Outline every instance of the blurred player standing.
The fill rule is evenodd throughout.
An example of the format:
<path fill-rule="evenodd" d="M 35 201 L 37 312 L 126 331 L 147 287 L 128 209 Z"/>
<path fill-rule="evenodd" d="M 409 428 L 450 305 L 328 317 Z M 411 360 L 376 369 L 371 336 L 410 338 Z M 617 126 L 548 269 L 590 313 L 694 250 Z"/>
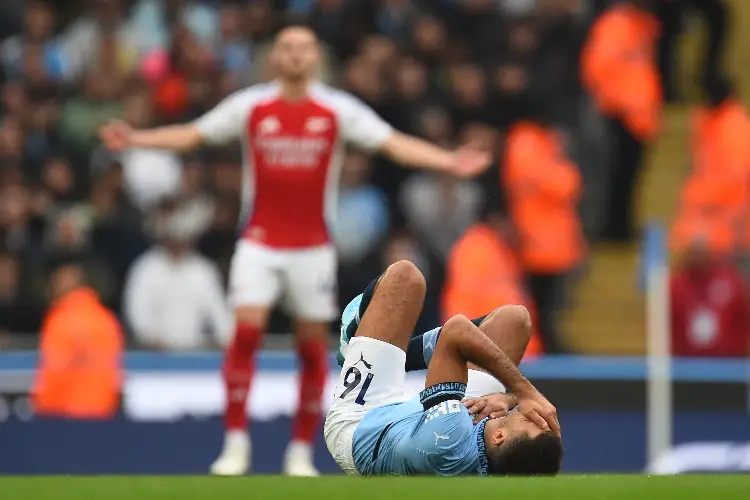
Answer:
<path fill-rule="evenodd" d="M 236 92 L 195 122 L 147 130 L 134 130 L 119 121 L 101 129 L 101 138 L 110 149 L 137 147 L 189 150 L 205 144 L 218 145 L 240 139 L 244 152 L 244 207 L 248 217 L 235 251 L 230 272 L 230 298 L 235 309 L 236 326 L 234 339 L 226 354 L 223 373 L 227 395 L 225 419 L 226 436 L 223 451 L 210 470 L 217 475 L 241 475 L 250 468 L 250 441 L 247 430 L 246 402 L 254 367 L 252 363 L 273 306 L 281 300 L 295 319 L 295 330 L 301 369 L 300 400 L 293 427 L 292 440 L 285 454 L 284 472 L 291 475 L 318 475 L 313 463 L 313 442 L 321 422 L 321 399 L 327 373 L 327 346 L 330 321 L 338 316 L 335 295 L 336 257 L 327 228 L 334 213 L 345 142 L 369 152 L 380 152 L 399 164 L 464 175 L 477 174 L 489 164 L 489 156 L 465 148 L 452 152 L 395 131 L 364 104 L 349 94 L 313 81 L 320 55 L 316 35 L 304 27 L 289 27 L 278 35 L 270 58 L 279 79 Z"/>

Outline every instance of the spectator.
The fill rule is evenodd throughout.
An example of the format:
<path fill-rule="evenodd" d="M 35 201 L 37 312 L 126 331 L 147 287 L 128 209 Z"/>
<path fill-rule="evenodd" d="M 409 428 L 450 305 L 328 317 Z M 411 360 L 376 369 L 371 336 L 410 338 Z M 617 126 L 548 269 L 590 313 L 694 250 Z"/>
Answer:
<path fill-rule="evenodd" d="M 120 99 L 123 81 L 118 75 L 100 70 L 93 70 L 85 75 L 84 92 L 72 99 L 65 102 L 62 107 L 59 126 L 62 138 L 68 143 L 70 148 L 78 152 L 88 152 L 98 145 L 96 133 L 98 127 L 110 120 L 123 117 L 123 107 Z"/>
<path fill-rule="evenodd" d="M 476 218 L 480 207 L 482 192 L 478 185 L 470 180 L 460 180 L 432 174 L 418 174 L 409 178 L 402 187 L 400 199 L 407 224 L 414 234 L 418 236 L 442 262 L 446 260 L 448 253 L 455 242 Z"/>
<path fill-rule="evenodd" d="M 676 102 L 681 98 L 676 77 L 676 63 L 679 59 L 676 54 L 679 38 L 688 26 L 690 21 L 689 16 L 694 12 L 700 15 L 706 23 L 707 32 L 699 74 L 700 83 L 704 85 L 712 78 L 726 78 L 722 64 L 728 38 L 731 9 L 725 0 L 662 0 L 655 3 L 661 26 L 661 34 L 658 47 L 658 61 L 667 102 Z"/>
<path fill-rule="evenodd" d="M 89 244 L 92 254 L 97 255 L 111 272 L 114 280 L 118 286 L 113 301 L 119 311 L 122 289 L 128 270 L 137 257 L 148 247 L 149 242 L 142 228 L 142 214 L 132 203 L 125 191 L 122 168 L 121 164 L 115 163 L 93 177 L 89 204 L 84 208 L 90 223 Z"/>
<path fill-rule="evenodd" d="M 160 244 L 140 256 L 133 265 L 128 276 L 124 294 L 124 314 L 140 348 L 164 350 L 194 350 L 222 346 L 228 342 L 232 328 L 230 310 L 224 294 L 220 273 L 213 263 L 193 250 L 192 245 L 195 235 L 189 220 L 181 210 L 168 210 L 155 220 L 154 232 Z"/>
<path fill-rule="evenodd" d="M 219 13 L 220 37 L 217 51 L 223 68 L 232 78 L 236 88 L 251 83 L 249 78 L 252 60 L 251 46 L 244 37 L 245 29 L 243 22 L 243 13 L 239 5 L 230 4 L 222 6 Z"/>
<path fill-rule="evenodd" d="M 196 240 L 200 238 L 208 229 L 214 218 L 215 205 L 213 200 L 204 189 L 205 184 L 204 179 L 205 175 L 203 166 L 197 159 L 193 159 L 185 164 L 182 171 L 181 185 L 178 197 L 182 216 L 189 220 Z"/>
<path fill-rule="evenodd" d="M 471 122 L 481 122 L 485 123 L 489 121 L 489 112 L 486 77 L 484 72 L 477 65 L 464 64 L 451 69 L 449 73 L 450 85 L 450 98 L 451 114 L 455 125 L 458 129 Z"/>
<path fill-rule="evenodd" d="M 750 117 L 745 106 L 737 99 L 730 83 L 724 79 L 718 78 L 709 83 L 708 105 L 695 111 L 693 119 L 693 168 L 684 185 L 677 219 L 673 228 L 672 244 L 679 251 L 684 251 L 694 238 L 702 237 L 714 255 L 728 256 L 738 251 L 745 245 L 747 217 L 747 184 L 750 177 L 750 143 L 746 140 L 750 135 Z"/>
<path fill-rule="evenodd" d="M 339 269 L 338 276 L 339 294 L 343 302 L 360 293 L 374 276 L 383 270 L 376 256 L 388 234 L 390 227 L 390 217 L 388 201 L 383 191 L 368 182 L 372 171 L 372 158 L 353 150 L 348 152 L 344 164 L 336 225 L 333 226 L 334 234 L 334 241 L 339 252 Z"/>
<path fill-rule="evenodd" d="M 612 146 L 610 172 L 607 190 L 607 201 L 606 220 L 602 236 L 607 240 L 619 242 L 630 242 L 635 236 L 633 205 L 634 190 L 637 185 L 646 143 L 656 135 L 660 124 L 661 102 L 661 91 L 654 53 L 654 46 L 658 33 L 658 22 L 647 8 L 648 0 L 626 0 L 617 2 L 596 19 L 585 44 L 582 56 L 582 80 L 594 99 L 600 112 L 610 119 Z"/>
<path fill-rule="evenodd" d="M 23 120 L 26 114 L 25 112 L 28 104 L 29 98 L 27 89 L 22 81 L 7 81 L 2 87 L 2 118 L 10 118 L 19 121 Z"/>
<path fill-rule="evenodd" d="M 534 308 L 529 295 L 525 292 L 523 274 L 513 242 L 512 227 L 509 221 L 496 210 L 489 209 L 482 221 L 471 226 L 452 248 L 448 260 L 446 281 L 442 298 L 443 320 L 457 314 L 463 314 L 469 317 L 481 317 L 501 305 L 510 304 L 523 304 L 533 315 Z M 539 338 L 535 333 L 526 351 L 527 355 L 539 354 L 541 348 Z"/>
<path fill-rule="evenodd" d="M 13 168 L 22 164 L 25 158 L 24 137 L 22 122 L 19 118 L 9 118 L 0 123 L 0 158 L 7 168 Z"/>
<path fill-rule="evenodd" d="M 382 240 L 388 232 L 389 226 L 387 201 L 381 190 L 366 183 L 372 169 L 370 157 L 357 151 L 349 151 L 345 160 L 341 187 L 342 191 L 339 200 L 337 222 L 334 227 L 335 235 L 334 239 L 339 252 L 340 260 L 345 264 L 356 265 L 364 259 Z"/>
<path fill-rule="evenodd" d="M 35 171 L 49 158 L 59 154 L 63 148 L 55 127 L 59 117 L 59 106 L 52 98 L 34 100 L 28 103 L 25 110 L 25 122 L 26 128 L 25 139 L 26 159 L 30 167 Z M 64 158 L 59 158 L 64 161 Z"/>
<path fill-rule="evenodd" d="M 43 190 L 51 199 L 50 203 L 53 203 L 58 206 L 70 203 L 75 200 L 76 196 L 75 189 L 75 180 L 71 165 L 65 157 L 59 157 L 49 156 L 42 168 L 41 177 L 41 182 Z"/>
<path fill-rule="evenodd" d="M 120 327 L 114 315 L 99 302 L 96 293 L 85 285 L 84 269 L 74 262 L 66 261 L 56 267 L 50 278 L 50 293 L 54 303 L 47 314 L 41 334 L 40 361 L 33 390 L 33 401 L 35 412 L 42 416 L 87 419 L 111 419 L 118 409 L 122 377 L 121 372 L 123 339 Z"/>
<path fill-rule="evenodd" d="M 38 55 L 43 73 L 53 80 L 59 80 L 66 76 L 68 69 L 67 62 L 60 46 L 54 39 L 55 18 L 54 13 L 48 4 L 42 1 L 33 1 L 25 8 L 23 33 L 6 39 L 0 46 L 0 61 L 6 78 L 12 80 L 19 80 L 26 76 L 28 68 L 26 65 L 31 55 Z"/>
<path fill-rule="evenodd" d="M 679 356 L 744 357 L 750 353 L 750 295 L 744 278 L 735 267 L 724 259 L 712 257 L 706 241 L 696 238 L 683 253 L 681 264 L 672 277 L 670 298 L 673 353 Z"/>
<path fill-rule="evenodd" d="M 414 21 L 417 14 L 417 10 L 413 3 L 408 0 L 383 0 L 382 7 L 376 19 L 376 24 L 378 32 L 393 38 L 400 43 L 406 42 L 408 38 L 408 31 L 409 27 Z"/>
<path fill-rule="evenodd" d="M 239 209 L 236 197 L 231 193 L 223 192 L 217 194 L 211 225 L 200 239 L 198 246 L 202 254 L 218 265 L 225 282 L 228 276 L 230 264 L 236 241 L 236 232 Z"/>
<path fill-rule="evenodd" d="M 564 352 L 564 347 L 558 339 L 556 316 L 567 277 L 580 264 L 584 256 L 585 246 L 577 206 L 582 188 L 578 169 L 565 156 L 561 137 L 546 121 L 540 112 L 537 122 L 526 121 L 515 124 L 508 133 L 502 175 L 504 186 L 508 194 L 509 213 L 518 233 L 521 265 L 527 275 L 529 286 L 539 317 L 538 325 L 546 351 L 553 353 Z"/>
<path fill-rule="evenodd" d="M 66 62 L 66 75 L 69 81 L 76 81 L 95 70 L 112 76 L 126 74 L 134 69 L 139 53 L 141 33 L 131 28 L 126 21 L 123 0 L 88 0 L 89 7 L 84 15 L 76 20 L 61 33 L 60 42 Z"/>
<path fill-rule="evenodd" d="M 114 307 L 118 284 L 114 279 L 113 272 L 102 257 L 92 252 L 90 233 L 92 222 L 84 206 L 76 206 L 52 212 L 49 216 L 45 227 L 44 236 L 45 254 L 54 260 L 63 257 L 75 258 L 86 273 L 87 280 L 104 303 Z"/>
<path fill-rule="evenodd" d="M 24 277 L 30 278 L 24 275 L 21 262 L 19 258 L 8 252 L 2 252 L 0 256 L 0 336 L 4 336 L 10 333 L 17 333 L 29 334 L 34 332 L 38 329 L 40 312 L 35 306 L 35 302 L 26 292 L 24 284 Z"/>
<path fill-rule="evenodd" d="M 210 3 L 190 0 L 136 0 L 129 23 L 133 33 L 137 35 L 138 45 L 142 54 L 158 49 L 166 50 L 172 41 L 170 36 L 172 27 L 176 24 L 182 24 L 199 38 L 200 44 L 206 47 L 215 47 L 218 40 L 219 22 L 217 14 Z"/>

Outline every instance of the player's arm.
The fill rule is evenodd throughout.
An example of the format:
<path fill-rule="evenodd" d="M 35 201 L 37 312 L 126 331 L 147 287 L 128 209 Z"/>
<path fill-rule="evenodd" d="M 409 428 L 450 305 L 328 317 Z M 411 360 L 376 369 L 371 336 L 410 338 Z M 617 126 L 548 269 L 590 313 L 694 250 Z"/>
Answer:
<path fill-rule="evenodd" d="M 193 150 L 205 144 L 219 145 L 228 143 L 239 138 L 242 132 L 244 119 L 252 99 L 252 92 L 246 90 L 234 94 L 226 98 L 215 107 L 194 122 L 141 130 L 133 129 L 127 124 L 123 122 L 112 122 L 102 127 L 99 132 L 100 138 L 109 149 L 117 151 L 133 147 L 143 148 L 166 149 L 181 152 Z"/>
<path fill-rule="evenodd" d="M 458 154 L 421 139 L 394 130 L 380 147 L 380 153 L 399 165 L 445 172 L 454 172 L 460 167 Z"/>
<path fill-rule="evenodd" d="M 192 123 L 160 127 L 155 129 L 141 130 L 131 130 L 128 142 L 131 147 L 166 149 L 177 151 L 189 151 L 197 148 L 204 144 L 204 140 L 197 126 Z"/>
<path fill-rule="evenodd" d="M 422 139 L 396 131 L 369 107 L 349 94 L 342 94 L 341 104 L 343 121 L 342 126 L 342 133 L 347 141 L 360 149 L 373 153 L 378 152 L 402 166 L 468 176 L 480 173 L 489 166 L 491 159 L 489 154 L 466 148 L 453 151 L 440 147 Z"/>
<path fill-rule="evenodd" d="M 455 384 L 466 386 L 468 378 L 468 363 L 473 363 L 483 368 L 503 383 L 507 389 L 517 397 L 520 411 L 528 418 L 541 427 L 548 427 L 554 432 L 559 432 L 559 424 L 554 406 L 549 403 L 523 375 L 513 362 L 502 351 L 496 344 L 468 319 L 462 316 L 455 316 L 444 325 L 440 333 L 428 370 L 425 386 L 427 392 L 432 388 L 449 387 Z M 446 398 L 453 397 L 446 394 Z"/>

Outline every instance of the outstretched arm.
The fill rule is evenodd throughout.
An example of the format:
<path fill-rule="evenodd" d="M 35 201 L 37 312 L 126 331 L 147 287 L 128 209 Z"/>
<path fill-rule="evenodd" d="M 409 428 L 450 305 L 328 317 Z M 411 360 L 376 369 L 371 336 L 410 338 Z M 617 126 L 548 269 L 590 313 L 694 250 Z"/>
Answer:
<path fill-rule="evenodd" d="M 196 125 L 189 123 L 161 127 L 153 129 L 143 130 L 124 130 L 126 144 L 120 147 L 135 147 L 173 150 L 178 152 L 189 151 L 197 148 L 204 143 L 204 139 Z M 109 147 L 106 135 L 102 134 L 105 141 Z"/>
<path fill-rule="evenodd" d="M 518 399 L 520 412 L 541 427 L 548 427 L 554 432 L 559 432 L 559 424 L 554 406 L 549 403 L 521 373 L 514 363 L 508 358 L 498 346 L 468 319 L 462 316 L 456 316 L 447 321 L 441 331 L 428 370 L 425 387 L 431 387 L 446 383 L 468 383 L 468 363 L 473 363 L 483 368 L 503 383 Z"/>
<path fill-rule="evenodd" d="M 381 118 L 368 106 L 350 94 L 341 93 L 339 102 L 342 115 L 341 133 L 346 141 L 358 148 L 371 153 L 379 152 L 399 165 L 464 176 L 471 176 L 481 173 L 490 165 L 491 157 L 488 153 L 469 148 L 461 148 L 454 151 L 446 149 L 419 138 L 395 130 Z"/>
<path fill-rule="evenodd" d="M 486 153 L 467 148 L 451 151 L 438 146 L 419 138 L 394 131 L 383 144 L 380 149 L 381 153 L 396 163 L 406 167 L 413 167 L 459 175 L 474 175 L 482 172 L 490 164 L 490 156 Z"/>
<path fill-rule="evenodd" d="M 117 151 L 133 147 L 142 148 L 167 149 L 181 152 L 193 150 L 205 144 L 225 144 L 237 139 L 241 136 L 246 115 L 256 97 L 256 90 L 251 88 L 231 95 L 194 122 L 141 130 L 132 129 L 129 125 L 123 122 L 112 122 L 102 127 L 99 131 L 100 138 L 108 149 Z"/>

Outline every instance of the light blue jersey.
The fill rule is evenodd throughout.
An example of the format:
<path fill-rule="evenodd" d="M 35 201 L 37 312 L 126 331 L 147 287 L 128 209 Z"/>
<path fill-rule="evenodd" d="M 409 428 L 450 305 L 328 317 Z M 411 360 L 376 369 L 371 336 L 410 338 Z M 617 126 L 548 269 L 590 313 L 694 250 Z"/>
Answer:
<path fill-rule="evenodd" d="M 446 476 L 469 475 L 488 475 L 488 463 L 485 451 L 484 431 L 486 419 L 474 425 L 472 417 L 460 401 L 465 393 L 466 385 L 461 383 L 442 383 L 424 390 L 419 397 L 402 403 L 392 404 L 373 409 L 361 420 L 354 433 L 352 450 L 357 471 L 363 475 L 437 475 Z"/>

